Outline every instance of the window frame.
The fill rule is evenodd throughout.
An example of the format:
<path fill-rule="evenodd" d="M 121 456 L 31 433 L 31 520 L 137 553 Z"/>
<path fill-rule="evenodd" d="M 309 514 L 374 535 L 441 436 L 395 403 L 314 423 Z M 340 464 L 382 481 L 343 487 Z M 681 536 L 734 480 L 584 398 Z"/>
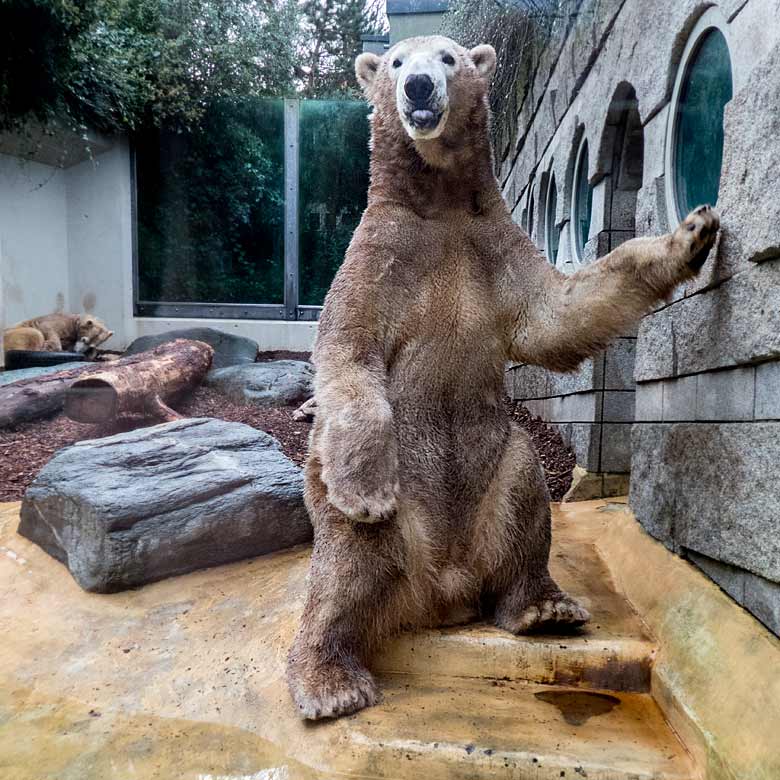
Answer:
<path fill-rule="evenodd" d="M 704 36 L 715 29 L 722 34 L 728 49 L 734 93 L 736 93 L 736 80 L 734 50 L 728 21 L 718 6 L 712 6 L 704 12 L 692 29 L 688 36 L 686 44 L 677 66 L 671 100 L 668 104 L 668 109 L 665 144 L 665 164 L 664 169 L 666 209 L 669 228 L 673 231 L 687 215 L 679 213 L 676 185 L 676 139 L 680 98 L 683 91 L 685 79 L 693 59 L 697 55 Z"/>
<path fill-rule="evenodd" d="M 578 210 L 579 202 L 579 177 L 582 169 L 583 155 L 587 149 L 590 165 L 590 148 L 587 136 L 584 132 L 577 147 L 572 182 L 570 212 L 570 223 L 571 255 L 575 265 L 586 265 L 584 258 L 584 252 L 587 240 L 580 246 Z M 587 175 L 589 171 L 585 171 L 589 191 L 592 199 L 593 188 Z M 590 218 L 591 224 L 593 218 L 592 201 Z"/>
<path fill-rule="evenodd" d="M 133 316 L 138 318 L 238 320 L 258 320 L 296 322 L 314 322 L 319 320 L 323 306 L 300 302 L 300 134 L 300 117 L 302 98 L 283 98 L 284 124 L 284 173 L 283 190 L 285 198 L 284 207 L 284 262 L 283 301 L 275 303 L 231 303 L 188 301 L 150 301 L 140 299 L 140 270 L 138 236 L 138 194 L 136 168 L 136 150 L 131 144 L 130 151 L 131 211 L 132 272 Z M 370 113 L 367 103 L 366 114 Z"/>
<path fill-rule="evenodd" d="M 555 233 L 558 202 L 558 189 L 555 174 L 551 169 L 548 178 L 545 199 L 544 224 L 544 249 L 547 260 L 553 266 L 557 266 L 557 260 L 560 250 L 560 240 L 561 236 L 559 231 L 558 238 L 558 246 L 556 250 L 555 257 L 552 257 L 552 237 Z M 555 206 L 551 215 L 551 196 L 554 190 L 555 194 Z"/>

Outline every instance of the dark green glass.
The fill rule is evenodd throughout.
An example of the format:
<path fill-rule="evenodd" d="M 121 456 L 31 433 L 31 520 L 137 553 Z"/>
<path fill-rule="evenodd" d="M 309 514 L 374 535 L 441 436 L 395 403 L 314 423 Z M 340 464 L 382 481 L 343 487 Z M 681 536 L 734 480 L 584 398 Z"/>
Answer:
<path fill-rule="evenodd" d="M 556 226 L 555 222 L 557 211 L 557 189 L 554 176 L 553 176 L 550 183 L 547 201 L 547 207 L 545 223 L 545 231 L 547 239 L 547 251 L 548 259 L 552 264 L 556 264 L 559 245 L 560 233 L 560 229 Z"/>
<path fill-rule="evenodd" d="M 299 296 L 301 305 L 321 305 L 337 270 L 343 261 L 345 253 L 366 206 L 369 177 L 369 105 L 358 101 L 308 100 L 300 104 L 300 184 L 299 211 L 300 227 Z"/>
<path fill-rule="evenodd" d="M 575 215 L 576 223 L 574 227 L 578 255 L 580 259 L 588 239 L 592 212 L 592 189 L 589 185 L 588 180 L 589 158 L 587 141 L 583 143 L 577 165 L 577 179 L 575 183 Z"/>
<path fill-rule="evenodd" d="M 197 129 L 190 132 L 159 130 L 147 132 L 135 139 L 139 300 L 154 302 L 252 303 L 283 303 L 284 294 L 284 117 L 282 100 L 251 99 L 216 103 L 209 108 Z"/>
<path fill-rule="evenodd" d="M 704 34 L 688 64 L 678 102 L 674 141 L 674 178 L 678 215 L 681 219 L 694 207 L 704 204 L 716 205 L 722 163 L 724 138 L 723 121 L 725 105 L 731 100 L 733 89 L 731 64 L 728 46 L 722 32 L 713 28 Z"/>

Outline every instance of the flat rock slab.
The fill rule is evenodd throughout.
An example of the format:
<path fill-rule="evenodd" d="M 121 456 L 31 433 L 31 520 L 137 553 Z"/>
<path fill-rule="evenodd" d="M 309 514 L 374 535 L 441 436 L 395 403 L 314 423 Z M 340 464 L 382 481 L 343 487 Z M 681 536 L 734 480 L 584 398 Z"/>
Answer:
<path fill-rule="evenodd" d="M 177 421 L 96 440 L 83 441 L 60 451 L 42 470 L 25 495 L 18 532 L 67 565 L 74 578 L 86 591 L 113 592 L 198 569 L 272 552 L 308 541 L 313 534 L 303 502 L 303 472 L 284 455 L 274 437 L 245 425 L 204 418 Z"/>
<path fill-rule="evenodd" d="M 304 361 L 282 360 L 212 370 L 206 377 L 205 384 L 217 389 L 234 402 L 260 406 L 299 405 L 313 396 L 314 370 L 310 363 Z"/>
<path fill-rule="evenodd" d="M 236 365 L 254 363 L 259 349 L 257 342 L 251 339 L 227 333 L 216 329 L 203 327 L 168 331 L 162 334 L 142 336 L 134 340 L 126 350 L 125 355 L 132 355 L 152 349 L 162 344 L 179 339 L 187 339 L 201 341 L 210 345 L 215 350 L 211 368 L 217 369 Z"/>
<path fill-rule="evenodd" d="M 0 386 L 6 385 L 14 382 L 28 379 L 47 374 L 77 368 L 83 367 L 90 364 L 83 361 L 71 362 L 56 365 L 12 370 L 0 372 Z"/>

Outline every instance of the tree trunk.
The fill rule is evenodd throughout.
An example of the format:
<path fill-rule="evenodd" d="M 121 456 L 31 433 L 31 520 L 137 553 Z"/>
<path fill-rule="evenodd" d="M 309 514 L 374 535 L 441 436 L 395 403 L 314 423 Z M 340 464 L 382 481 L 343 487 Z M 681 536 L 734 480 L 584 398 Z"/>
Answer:
<path fill-rule="evenodd" d="M 137 414 L 157 418 L 165 422 L 181 418 L 168 404 L 200 383 L 212 364 L 213 348 L 200 341 L 178 339 L 151 350 L 115 362 L 73 382 L 65 394 L 64 410 L 69 419 L 85 423 L 105 423 L 124 415 Z"/>

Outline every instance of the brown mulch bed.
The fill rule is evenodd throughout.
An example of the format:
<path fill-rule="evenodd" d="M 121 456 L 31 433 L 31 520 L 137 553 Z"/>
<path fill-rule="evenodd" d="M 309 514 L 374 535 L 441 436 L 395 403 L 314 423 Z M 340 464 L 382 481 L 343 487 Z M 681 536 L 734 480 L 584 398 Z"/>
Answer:
<path fill-rule="evenodd" d="M 566 446 L 557 430 L 549 426 L 538 417 L 534 417 L 520 401 L 508 401 L 509 412 L 512 416 L 529 434 L 544 468 L 548 490 L 553 501 L 560 501 L 571 486 L 573 469 L 576 464 L 576 460 L 572 451 Z"/>
<path fill-rule="evenodd" d="M 47 420 L 38 420 L 0 431 L 0 501 L 20 501 L 26 489 L 40 470 L 58 450 L 81 440 L 99 438 L 116 433 L 119 429 L 76 423 L 61 414 Z M 173 406 L 186 417 L 212 417 L 246 424 L 269 433 L 279 440 L 285 454 L 300 466 L 304 463 L 311 424 L 292 420 L 293 407 L 259 407 L 235 404 L 214 389 L 200 387 L 190 397 Z M 575 460 L 570 450 L 566 448 L 557 432 L 529 413 L 519 402 L 509 402 L 509 409 L 514 418 L 529 432 L 546 472 L 548 486 L 553 500 L 559 500 L 568 489 Z M 142 419 L 123 420 L 121 431 L 155 423 Z"/>

